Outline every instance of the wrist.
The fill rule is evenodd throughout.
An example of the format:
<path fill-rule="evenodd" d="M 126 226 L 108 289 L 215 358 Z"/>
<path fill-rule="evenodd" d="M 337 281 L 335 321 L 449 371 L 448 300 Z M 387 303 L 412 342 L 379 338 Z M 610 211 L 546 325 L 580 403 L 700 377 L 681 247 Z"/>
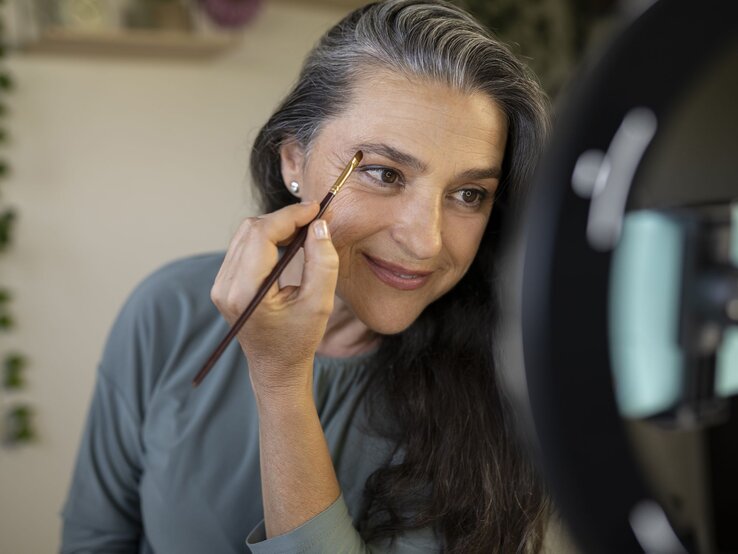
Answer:
<path fill-rule="evenodd" d="M 314 403 L 312 387 L 290 387 L 253 388 L 258 410 L 261 411 L 300 411 L 310 407 L 314 407 Z"/>
<path fill-rule="evenodd" d="M 311 361 L 286 368 L 280 366 L 279 379 L 274 375 L 269 376 L 270 371 L 263 371 L 264 367 L 254 367 L 250 364 L 249 370 L 251 383 L 259 412 L 301 411 L 314 406 L 313 391 L 313 366 Z"/>
<path fill-rule="evenodd" d="M 313 359 L 296 361 L 279 359 L 274 357 L 265 358 L 247 355 L 249 376 L 252 387 L 256 394 L 264 396 L 280 396 L 293 394 L 297 395 L 312 388 Z"/>

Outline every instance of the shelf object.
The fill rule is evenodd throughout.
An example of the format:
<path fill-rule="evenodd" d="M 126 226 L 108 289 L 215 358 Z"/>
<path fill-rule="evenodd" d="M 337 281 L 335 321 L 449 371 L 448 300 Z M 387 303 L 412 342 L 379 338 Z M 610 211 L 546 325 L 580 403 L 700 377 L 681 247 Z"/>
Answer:
<path fill-rule="evenodd" d="M 37 37 L 24 45 L 23 50 L 32 53 L 41 53 L 112 56 L 150 56 L 200 58 L 212 57 L 230 49 L 238 42 L 238 35 L 230 33 L 199 34 L 191 32 L 168 30 L 138 29 L 99 30 L 82 30 L 57 27 L 51 27 L 40 31 Z"/>
<path fill-rule="evenodd" d="M 11 40 L 7 41 L 10 47 L 23 52 L 80 56 L 185 58 L 192 59 L 214 57 L 234 47 L 240 41 L 240 29 L 225 28 L 214 23 L 205 12 L 199 0 L 43 0 L 11 0 L 5 11 L 11 16 Z"/>

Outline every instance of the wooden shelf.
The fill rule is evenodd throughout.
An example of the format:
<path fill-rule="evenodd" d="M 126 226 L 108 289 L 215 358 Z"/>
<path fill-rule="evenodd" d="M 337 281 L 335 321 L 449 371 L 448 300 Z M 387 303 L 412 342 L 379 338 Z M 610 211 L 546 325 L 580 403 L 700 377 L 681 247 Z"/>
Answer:
<path fill-rule="evenodd" d="M 201 33 L 166 30 L 148 30 L 130 29 L 95 31 L 87 31 L 50 27 L 42 30 L 37 38 L 27 43 L 24 47 L 25 51 L 33 53 L 45 53 L 105 56 L 142 56 L 196 58 L 207 58 L 215 56 L 233 47 L 238 41 L 238 35 L 227 33 Z"/>
<path fill-rule="evenodd" d="M 308 5 L 322 7 L 332 8 L 349 11 L 366 5 L 371 0 L 271 0 L 274 2 L 297 5 Z"/>

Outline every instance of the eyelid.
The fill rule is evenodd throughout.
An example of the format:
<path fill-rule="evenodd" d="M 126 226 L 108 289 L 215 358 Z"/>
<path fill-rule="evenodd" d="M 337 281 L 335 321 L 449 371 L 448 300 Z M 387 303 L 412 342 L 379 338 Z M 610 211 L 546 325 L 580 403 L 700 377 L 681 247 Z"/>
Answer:
<path fill-rule="evenodd" d="M 474 185 L 468 184 L 460 187 L 451 192 L 453 194 L 469 190 L 476 192 L 483 197 L 487 197 L 493 195 L 494 193 L 486 188 L 480 185 Z"/>

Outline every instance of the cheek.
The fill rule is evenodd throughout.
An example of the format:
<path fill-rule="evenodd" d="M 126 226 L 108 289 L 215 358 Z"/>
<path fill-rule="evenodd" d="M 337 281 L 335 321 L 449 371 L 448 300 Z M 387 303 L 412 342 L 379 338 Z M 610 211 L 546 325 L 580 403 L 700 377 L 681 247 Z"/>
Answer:
<path fill-rule="evenodd" d="M 339 278 L 347 278 L 351 271 L 350 258 L 357 244 L 363 239 L 372 234 L 372 219 L 365 216 L 369 211 L 364 205 L 360 205 L 349 193 L 342 197 L 336 197 L 326 217 L 330 228 L 332 240 L 339 256 L 340 266 Z"/>
<path fill-rule="evenodd" d="M 486 221 L 473 225 L 458 225 L 454 227 L 444 236 L 446 249 L 458 272 L 459 280 L 468 269 L 472 263 L 475 257 L 482 239 L 487 222 Z"/>
<path fill-rule="evenodd" d="M 331 204 L 326 217 L 329 223 L 333 239 L 335 245 L 345 245 L 353 243 L 358 239 L 366 237 L 385 227 L 392 218 L 390 214 L 392 206 L 378 198 L 348 188 L 341 191 Z"/>

